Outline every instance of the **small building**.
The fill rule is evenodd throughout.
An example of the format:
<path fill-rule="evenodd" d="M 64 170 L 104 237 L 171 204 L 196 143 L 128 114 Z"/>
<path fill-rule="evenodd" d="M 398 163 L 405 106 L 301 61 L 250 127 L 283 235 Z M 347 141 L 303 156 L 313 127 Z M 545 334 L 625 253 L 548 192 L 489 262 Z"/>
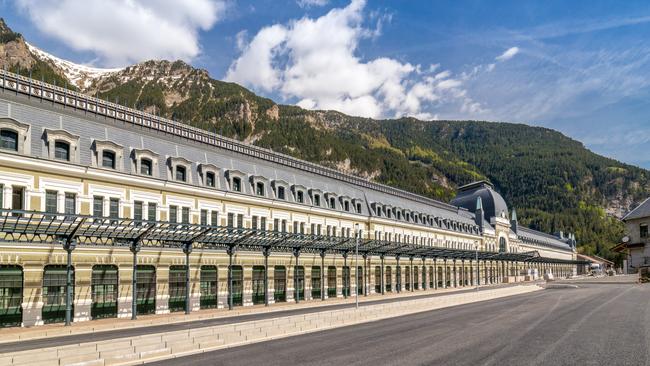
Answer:
<path fill-rule="evenodd" d="M 626 234 L 622 239 L 620 244 L 613 248 L 613 250 L 620 253 L 624 253 L 626 257 L 624 261 L 623 270 L 628 273 L 637 273 L 639 268 L 650 265 L 650 241 L 648 228 L 650 224 L 650 197 L 624 216 L 622 220 L 626 226 Z"/>

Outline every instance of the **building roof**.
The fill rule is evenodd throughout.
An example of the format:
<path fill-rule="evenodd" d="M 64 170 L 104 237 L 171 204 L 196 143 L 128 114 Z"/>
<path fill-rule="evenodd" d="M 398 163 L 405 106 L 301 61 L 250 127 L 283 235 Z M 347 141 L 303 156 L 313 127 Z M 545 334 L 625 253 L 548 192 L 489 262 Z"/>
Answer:
<path fill-rule="evenodd" d="M 649 197 L 636 207 L 625 215 L 622 220 L 625 221 L 633 219 L 643 218 L 646 217 L 650 217 L 650 197 Z"/>
<path fill-rule="evenodd" d="M 476 209 L 476 202 L 478 197 L 482 199 L 483 211 L 485 220 L 489 222 L 492 217 L 499 217 L 503 214 L 508 218 L 508 207 L 502 196 L 494 190 L 494 186 L 490 182 L 484 181 L 479 181 L 460 187 L 458 190 L 458 194 L 451 202 L 452 205 L 463 207 L 473 213 Z"/>
<path fill-rule="evenodd" d="M 523 242 L 527 242 L 532 244 L 548 246 L 551 247 L 564 250 L 572 250 L 573 248 L 570 239 L 564 238 L 549 234 L 525 227 L 519 226 L 517 230 L 517 235 Z"/>

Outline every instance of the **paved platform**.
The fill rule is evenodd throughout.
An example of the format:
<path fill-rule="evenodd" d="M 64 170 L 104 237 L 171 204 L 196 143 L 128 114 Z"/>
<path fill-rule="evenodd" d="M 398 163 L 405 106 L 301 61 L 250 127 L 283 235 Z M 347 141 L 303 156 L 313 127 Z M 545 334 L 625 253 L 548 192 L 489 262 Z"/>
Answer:
<path fill-rule="evenodd" d="M 11 328 L 3 329 L 0 335 L 0 353 L 41 348 L 85 342 L 106 340 L 115 338 L 136 336 L 154 333 L 187 330 L 211 326 L 229 324 L 292 315 L 354 307 L 355 297 L 346 298 L 335 298 L 324 301 L 318 300 L 274 304 L 268 307 L 260 306 L 237 307 L 231 311 L 224 309 L 202 310 L 186 315 L 182 313 L 174 314 L 140 316 L 138 320 L 122 319 L 107 319 L 76 323 L 68 327 L 58 324 L 29 328 Z M 402 300 L 443 296 L 449 294 L 476 291 L 475 287 L 464 287 L 433 290 L 423 290 L 382 295 L 359 296 L 360 306 L 393 302 Z M 516 284 L 502 284 L 479 287 L 479 291 L 513 286 Z"/>
<path fill-rule="evenodd" d="M 531 294 L 475 303 L 383 320 L 298 336 L 158 362 L 157 366 L 186 365 L 333 365 L 598 365 L 649 365 L 650 359 L 650 285 L 628 284 L 616 285 L 582 284 L 578 287 L 536 292 Z"/>
<path fill-rule="evenodd" d="M 485 301 L 497 298 L 525 294 L 541 290 L 539 286 L 530 284 L 522 286 L 504 286 L 477 291 L 459 291 L 439 296 L 431 296 L 403 297 L 394 301 L 366 302 L 362 308 L 347 307 L 340 309 L 316 311 L 304 314 L 300 313 L 237 323 L 215 325 L 187 330 L 147 333 L 134 336 L 112 338 L 107 340 L 89 341 L 66 345 L 58 344 L 52 347 L 42 347 L 38 349 L 14 350 L 0 354 L 0 365 L 99 365 L 118 364 L 127 365 L 215 350 L 279 338 L 287 337 L 349 325 L 375 321 L 382 319 L 479 301 Z"/>

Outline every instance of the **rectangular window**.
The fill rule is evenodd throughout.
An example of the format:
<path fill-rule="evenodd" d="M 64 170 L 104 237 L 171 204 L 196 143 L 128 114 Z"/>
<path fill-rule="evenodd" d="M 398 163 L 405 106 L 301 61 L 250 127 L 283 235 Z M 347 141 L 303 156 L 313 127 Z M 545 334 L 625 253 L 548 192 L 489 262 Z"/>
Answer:
<path fill-rule="evenodd" d="M 238 214 L 237 219 L 237 228 L 242 228 L 244 227 L 243 223 L 244 215 L 242 214 Z"/>
<path fill-rule="evenodd" d="M 157 204 L 154 202 L 149 202 L 148 205 L 148 212 L 147 219 L 150 221 L 155 221 L 156 219 Z"/>
<path fill-rule="evenodd" d="M 57 213 L 57 203 L 58 199 L 57 196 L 58 192 L 56 191 L 47 190 L 46 192 L 45 207 L 47 213 Z"/>
<path fill-rule="evenodd" d="M 274 231 L 278 231 L 280 230 L 279 223 L 279 219 L 274 219 L 274 225 L 273 229 Z"/>
<path fill-rule="evenodd" d="M 174 205 L 170 205 L 169 210 L 169 222 L 172 223 L 177 223 L 178 217 L 178 207 Z"/>
<path fill-rule="evenodd" d="M 296 195 L 297 197 L 297 202 L 299 203 L 303 203 L 304 201 L 304 195 L 302 191 L 297 191 Z"/>
<path fill-rule="evenodd" d="M 111 169 L 115 169 L 116 165 L 116 156 L 115 152 L 107 150 L 103 150 L 105 151 L 102 151 L 102 167 Z"/>
<path fill-rule="evenodd" d="M 265 196 L 265 190 L 264 183 L 260 182 L 259 181 L 256 185 L 256 194 L 259 196 Z"/>
<path fill-rule="evenodd" d="M 316 234 L 318 235 L 322 235 L 321 234 L 322 225 L 320 224 L 317 225 L 317 230 Z"/>
<path fill-rule="evenodd" d="M 349 201 L 344 201 L 344 210 L 347 212 L 351 211 L 350 210 Z"/>
<path fill-rule="evenodd" d="M 200 224 L 203 225 L 207 225 L 208 214 L 208 210 L 204 209 L 203 208 L 200 212 Z"/>
<path fill-rule="evenodd" d="M 214 210 L 216 211 L 211 211 L 211 225 L 213 226 L 217 226 L 219 225 L 218 218 L 218 211 Z"/>
<path fill-rule="evenodd" d="M 183 207 L 182 209 L 181 222 L 184 224 L 189 224 L 190 218 L 190 208 L 188 207 Z"/>
<path fill-rule="evenodd" d="M 139 221 L 143 220 L 143 202 L 141 201 L 135 201 L 134 204 L 134 220 Z"/>
<path fill-rule="evenodd" d="M 74 193 L 65 193 L 64 209 L 64 213 L 67 215 L 72 215 L 76 214 L 76 194 Z"/>
<path fill-rule="evenodd" d="M 305 234 L 305 223 L 303 222 L 304 223 L 300 223 L 300 232 L 301 234 Z"/>
<path fill-rule="evenodd" d="M 316 206 L 320 206 L 320 195 L 314 195 L 314 205 Z"/>
<path fill-rule="evenodd" d="M 233 228 L 234 226 L 234 214 L 232 213 L 228 213 L 227 218 L 227 224 L 228 228 Z"/>
<path fill-rule="evenodd" d="M 260 220 L 260 227 L 262 231 L 266 231 L 267 227 L 266 226 L 266 219 L 265 217 L 261 217 Z"/>
<path fill-rule="evenodd" d="M 109 217 L 115 219 L 119 218 L 119 199 L 117 198 L 110 198 L 109 205 Z"/>
<path fill-rule="evenodd" d="M 288 232 L 287 231 L 287 222 L 286 220 L 282 220 L 281 226 L 282 224 L 281 231 L 284 233 Z"/>
<path fill-rule="evenodd" d="M 336 198 L 330 198 L 330 207 L 331 209 L 335 209 L 336 208 L 335 199 Z"/>
<path fill-rule="evenodd" d="M 99 217 L 103 217 L 104 215 L 104 210 L 103 201 L 104 197 L 102 196 L 94 196 L 93 199 L 93 216 Z"/>
<path fill-rule="evenodd" d="M 296 221 L 294 221 L 293 224 L 293 233 L 298 233 L 299 229 L 298 228 L 299 223 Z"/>
<path fill-rule="evenodd" d="M 12 206 L 11 206 L 13 210 L 24 210 L 24 187 L 14 186 L 12 188 Z"/>
<path fill-rule="evenodd" d="M 277 198 L 283 200 L 285 199 L 285 188 L 281 186 L 277 188 Z"/>
<path fill-rule="evenodd" d="M 254 216 L 256 215 L 252 216 L 251 224 L 251 228 L 255 230 L 259 229 L 258 228 L 258 216 Z"/>
<path fill-rule="evenodd" d="M 640 237 L 643 238 L 647 238 L 648 236 L 648 225 L 646 224 L 641 224 L 640 227 Z"/>

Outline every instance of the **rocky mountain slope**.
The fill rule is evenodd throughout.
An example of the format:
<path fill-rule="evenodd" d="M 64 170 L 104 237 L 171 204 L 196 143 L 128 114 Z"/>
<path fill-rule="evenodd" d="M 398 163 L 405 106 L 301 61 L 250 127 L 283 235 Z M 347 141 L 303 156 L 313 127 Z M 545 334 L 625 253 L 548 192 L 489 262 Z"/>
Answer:
<path fill-rule="evenodd" d="M 580 143 L 552 130 L 520 124 L 468 121 L 422 121 L 411 118 L 376 120 L 349 116 L 335 111 L 308 111 L 295 106 L 279 105 L 236 84 L 212 79 L 205 70 L 196 69 L 181 61 L 148 61 L 121 69 L 97 69 L 77 65 L 48 54 L 26 43 L 24 39 L 0 21 L 0 65 L 16 72 L 59 85 L 65 84 L 74 89 L 131 107 L 161 115 L 202 128 L 377 181 L 446 201 L 453 197 L 457 186 L 479 179 L 490 179 L 512 207 L 516 207 L 522 223 L 547 232 L 564 231 L 576 232 L 582 252 L 612 257 L 608 250 L 622 235 L 623 226 L 617 219 L 635 203 L 650 194 L 649 171 L 594 154 Z"/>

